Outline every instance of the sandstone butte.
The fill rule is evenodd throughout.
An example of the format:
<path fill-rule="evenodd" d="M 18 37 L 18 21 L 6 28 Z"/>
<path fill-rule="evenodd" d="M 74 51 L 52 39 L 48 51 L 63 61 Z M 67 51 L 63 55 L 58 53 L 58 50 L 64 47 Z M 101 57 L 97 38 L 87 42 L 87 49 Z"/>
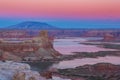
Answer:
<path fill-rule="evenodd" d="M 27 60 L 31 61 L 29 60 L 36 60 L 47 59 L 51 59 L 60 57 L 62 55 L 57 51 L 55 50 L 53 46 L 53 42 L 54 38 L 50 38 L 48 35 L 48 32 L 45 30 L 41 31 L 40 30 L 39 36 L 32 38 L 28 40 L 25 40 L 21 42 L 8 42 L 4 40 L 0 40 L 0 59 L 3 60 L 11 60 L 16 61 Z"/>

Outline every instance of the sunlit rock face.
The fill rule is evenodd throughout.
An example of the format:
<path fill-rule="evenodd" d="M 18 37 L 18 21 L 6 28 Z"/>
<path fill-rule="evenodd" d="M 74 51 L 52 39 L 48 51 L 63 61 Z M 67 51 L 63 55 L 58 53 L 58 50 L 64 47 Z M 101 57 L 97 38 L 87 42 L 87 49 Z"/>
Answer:
<path fill-rule="evenodd" d="M 48 33 L 47 31 L 43 30 L 44 31 L 40 31 L 39 36 L 37 37 L 32 38 L 28 40 L 25 40 L 21 42 L 16 43 L 12 42 L 13 43 L 2 41 L 0 44 L 0 50 L 2 51 L 1 58 L 5 58 L 3 59 L 8 60 L 20 61 L 24 59 L 34 60 L 47 59 L 51 59 L 56 58 L 60 56 L 61 56 L 61 54 L 53 48 L 53 41 L 54 39 L 49 38 Z"/>
<path fill-rule="evenodd" d="M 45 78 L 41 77 L 39 73 L 35 71 L 31 71 L 30 68 L 31 67 L 27 64 L 22 63 L 18 63 L 10 61 L 5 61 L 7 62 L 0 62 L 0 80 L 47 80 Z"/>
<path fill-rule="evenodd" d="M 37 38 L 33 38 L 32 42 L 37 43 L 39 44 L 36 44 L 40 47 L 35 51 L 35 54 L 39 56 L 44 59 L 50 59 L 59 57 L 61 54 L 53 48 L 53 40 L 49 39 L 48 32 L 46 31 L 41 31 L 39 36 Z"/>

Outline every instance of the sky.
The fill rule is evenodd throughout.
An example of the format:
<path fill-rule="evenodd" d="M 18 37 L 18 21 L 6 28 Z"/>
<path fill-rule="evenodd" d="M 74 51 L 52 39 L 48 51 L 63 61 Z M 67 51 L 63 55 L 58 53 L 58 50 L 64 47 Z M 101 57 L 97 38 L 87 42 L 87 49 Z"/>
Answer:
<path fill-rule="evenodd" d="M 120 26 L 120 0 L 0 0 L 0 27 L 3 27 L 15 24 L 26 21 L 30 21 L 45 22 L 52 25 L 63 28 L 119 28 Z"/>

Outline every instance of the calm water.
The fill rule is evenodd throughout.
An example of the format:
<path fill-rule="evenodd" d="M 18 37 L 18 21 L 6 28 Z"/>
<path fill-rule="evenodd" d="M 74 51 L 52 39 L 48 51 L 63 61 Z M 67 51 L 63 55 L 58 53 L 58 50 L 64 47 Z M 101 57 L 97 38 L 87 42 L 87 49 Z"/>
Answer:
<path fill-rule="evenodd" d="M 120 65 L 120 57 L 110 56 L 106 56 L 106 57 L 92 58 L 87 58 L 77 59 L 66 61 L 62 61 L 57 64 L 54 64 L 53 67 L 61 69 L 70 68 L 74 68 L 80 66 L 82 66 L 86 64 L 92 64 L 90 65 L 98 63 L 104 63 L 102 62 L 106 63 L 110 63 Z"/>
<path fill-rule="evenodd" d="M 59 63 L 55 62 L 57 63 L 51 62 L 33 62 L 35 63 L 31 62 L 27 63 L 30 64 L 32 68 L 32 70 L 38 71 L 41 72 L 45 71 L 51 68 L 56 68 L 60 69 L 73 68 L 80 66 L 86 65 L 87 64 L 91 64 L 92 65 L 98 63 L 110 63 L 118 65 L 120 65 L 120 57 L 112 56 L 108 56 L 104 57 L 92 58 L 87 58 L 77 59 L 65 61 L 57 62 Z"/>
<path fill-rule="evenodd" d="M 29 63 L 31 66 L 33 70 L 42 71 L 46 70 L 52 67 L 53 68 L 58 68 L 62 69 L 67 68 L 73 68 L 79 66 L 81 66 L 87 64 L 94 64 L 102 62 L 110 63 L 115 64 L 120 64 L 120 57 L 110 56 L 106 56 L 108 57 L 91 58 L 76 59 L 67 61 L 62 61 L 58 63 L 48 62 L 43 62 Z M 54 43 L 54 46 L 56 50 L 65 55 L 70 54 L 74 54 L 71 52 L 90 52 L 105 51 L 110 51 L 111 49 L 100 48 L 94 45 L 86 45 L 80 44 L 78 43 L 83 42 L 90 39 L 94 40 L 94 38 L 65 38 L 67 39 L 56 39 Z M 95 39 L 99 39 L 97 38 L 95 38 Z"/>
<path fill-rule="evenodd" d="M 106 57 L 90 58 L 75 59 L 73 60 L 63 61 L 55 63 L 56 62 L 41 62 L 27 63 L 31 65 L 32 70 L 38 71 L 41 72 L 48 70 L 52 68 L 64 69 L 69 68 L 74 68 L 80 66 L 82 66 L 86 64 L 91 64 L 91 65 L 93 64 L 105 62 L 103 63 L 109 63 L 116 64 L 120 65 L 120 57 L 110 56 L 106 56 Z M 65 39 L 56 39 L 54 43 L 54 48 L 62 54 L 64 55 L 73 54 L 72 52 L 90 52 L 105 51 L 111 51 L 109 50 L 114 51 L 111 49 L 107 49 L 98 47 L 94 45 L 84 45 L 79 43 L 89 40 L 97 40 L 102 38 L 67 38 Z M 70 79 L 64 79 L 59 77 L 53 76 L 54 80 L 72 80 Z"/>
<path fill-rule="evenodd" d="M 36 71 L 43 72 L 47 70 L 49 70 L 49 68 L 50 68 L 54 65 L 52 64 L 56 64 L 58 63 L 48 62 L 27 62 L 27 65 L 28 63 L 31 67 L 31 69 Z"/>
<path fill-rule="evenodd" d="M 106 51 L 111 51 L 114 49 L 107 49 L 98 47 L 94 45 L 87 45 L 81 44 L 79 43 L 84 42 L 88 40 L 98 40 L 102 38 L 68 38 L 66 39 L 56 39 L 54 43 L 54 48 L 62 54 L 66 55 L 70 54 L 74 54 L 71 52 L 91 52 Z"/>

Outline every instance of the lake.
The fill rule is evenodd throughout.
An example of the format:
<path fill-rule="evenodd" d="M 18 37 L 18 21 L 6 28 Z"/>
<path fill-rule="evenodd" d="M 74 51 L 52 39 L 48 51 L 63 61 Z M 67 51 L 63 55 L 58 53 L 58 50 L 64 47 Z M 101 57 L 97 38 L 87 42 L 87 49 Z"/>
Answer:
<path fill-rule="evenodd" d="M 56 62 L 31 62 L 27 63 L 31 66 L 31 69 L 36 71 L 43 72 L 47 70 L 51 69 L 51 70 L 55 68 L 59 69 L 74 68 L 80 66 L 87 65 L 85 64 L 90 64 L 92 65 L 98 63 L 110 63 L 120 65 L 120 57 L 112 56 L 106 56 L 106 57 L 90 58 L 86 58 L 76 59 L 64 61 Z M 80 43 L 90 40 L 99 40 L 102 38 L 80 38 L 74 37 L 76 38 L 71 38 L 59 39 L 55 39 L 54 44 L 54 48 L 62 54 L 64 55 L 68 55 L 75 54 L 72 52 L 91 52 L 106 51 L 116 51 L 113 49 L 108 49 L 99 47 L 96 45 L 88 45 L 80 44 Z M 53 76 L 54 80 L 72 80 L 70 79 L 64 79 L 58 76 L 59 77 Z"/>
<path fill-rule="evenodd" d="M 102 38 L 95 38 L 97 37 L 93 38 L 95 37 L 86 38 L 82 38 L 74 37 L 76 38 L 72 38 L 60 39 L 55 39 L 54 44 L 54 48 L 62 54 L 65 55 L 73 54 L 73 52 L 91 52 L 106 51 L 112 51 L 115 49 L 107 49 L 99 47 L 96 45 L 89 45 L 79 44 L 88 40 L 99 40 Z"/>
<path fill-rule="evenodd" d="M 74 68 L 80 66 L 82 66 L 88 64 L 92 65 L 98 63 L 110 63 L 118 65 L 120 65 L 120 57 L 112 56 L 107 56 L 105 57 L 91 58 L 87 58 L 77 59 L 65 61 L 62 61 L 57 64 L 55 64 L 51 67 L 61 69 L 71 68 Z"/>
<path fill-rule="evenodd" d="M 55 63 L 53 62 L 41 62 L 29 63 L 31 66 L 33 70 L 42 71 L 48 70 L 50 68 L 58 68 L 62 69 L 67 68 L 73 68 L 79 66 L 81 66 L 87 64 L 94 64 L 103 62 L 115 64 L 120 64 L 120 57 L 110 56 L 106 56 L 106 57 L 90 58 L 75 59 L 73 60 L 63 61 Z M 56 39 L 54 43 L 54 48 L 62 54 L 64 55 L 75 54 L 71 52 L 90 52 L 105 51 L 110 51 L 110 50 L 112 51 L 113 49 L 109 49 L 101 48 L 95 45 L 89 45 L 79 44 L 82 42 L 89 40 L 100 39 L 98 38 L 79 38 L 75 37 L 77 38 L 72 38 L 60 39 Z"/>

